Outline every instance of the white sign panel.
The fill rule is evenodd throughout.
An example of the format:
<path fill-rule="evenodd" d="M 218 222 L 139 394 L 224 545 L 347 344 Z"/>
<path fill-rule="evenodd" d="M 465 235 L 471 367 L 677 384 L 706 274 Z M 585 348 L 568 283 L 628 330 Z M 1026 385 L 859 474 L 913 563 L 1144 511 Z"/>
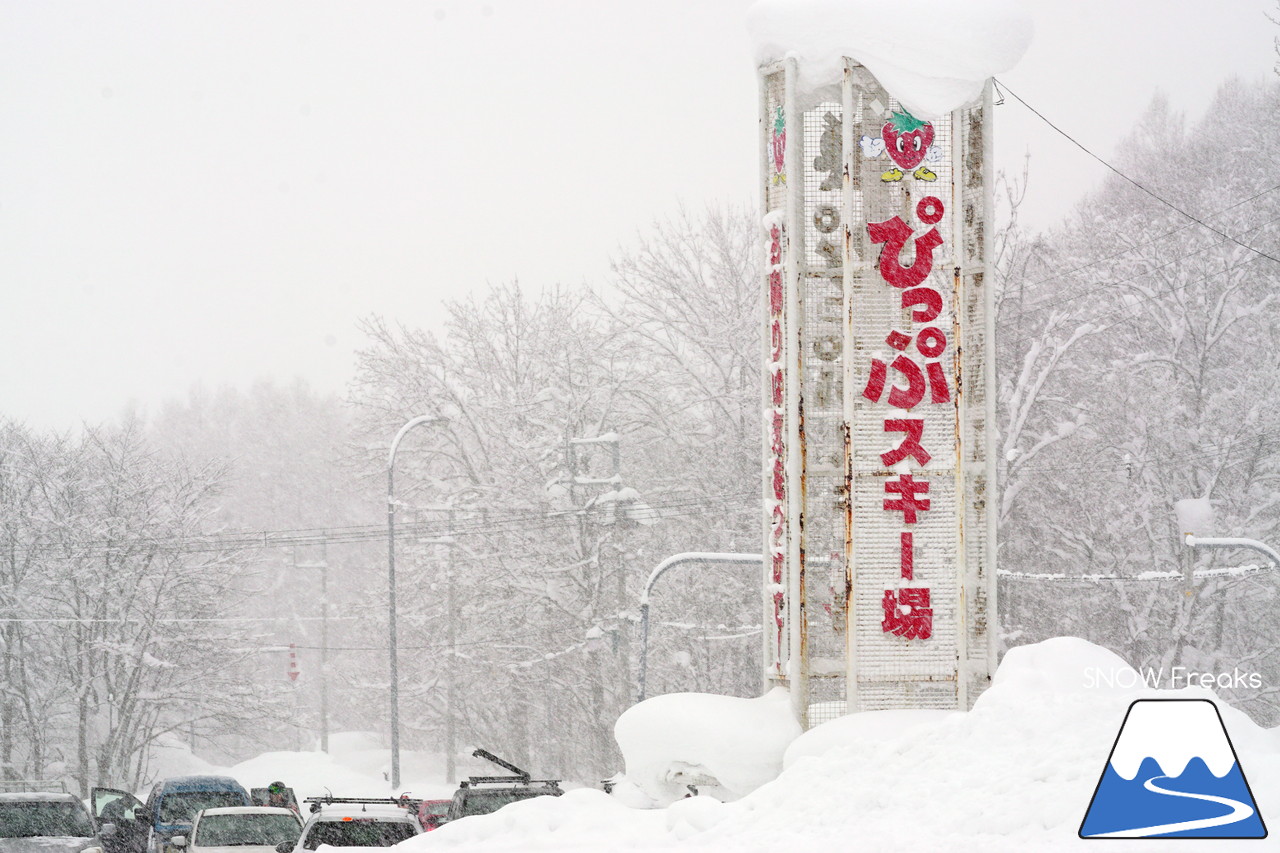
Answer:
<path fill-rule="evenodd" d="M 993 666 L 994 538 L 986 508 L 993 479 L 986 427 L 992 417 L 994 376 L 987 356 L 991 309 L 986 284 L 988 109 L 983 103 L 928 123 L 909 114 L 865 70 L 852 62 L 826 99 L 797 97 L 794 62 L 762 70 L 762 173 L 766 250 L 766 675 L 790 686 L 797 710 L 810 725 L 851 710 L 909 707 L 967 707 L 986 684 Z"/>

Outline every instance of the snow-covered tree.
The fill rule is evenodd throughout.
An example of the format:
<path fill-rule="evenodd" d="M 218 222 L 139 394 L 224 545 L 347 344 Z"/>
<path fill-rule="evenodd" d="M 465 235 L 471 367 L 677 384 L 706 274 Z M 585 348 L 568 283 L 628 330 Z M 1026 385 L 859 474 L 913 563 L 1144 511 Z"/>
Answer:
<path fill-rule="evenodd" d="M 1280 154 L 1280 85 L 1231 82 L 1221 88 L 1205 119 L 1191 128 L 1157 98 L 1121 148 L 1118 171 L 1082 203 L 1064 228 L 1047 237 L 1041 255 L 1052 259 L 1055 272 L 1022 274 L 1032 298 L 1017 309 L 1033 311 L 1045 330 L 1058 316 L 1063 334 L 1038 336 L 1024 332 L 1006 297 L 1000 316 L 1007 347 L 1057 345 L 1058 356 L 1037 400 L 1018 396 L 1020 383 L 1005 381 L 1006 503 L 1001 531 L 1005 569 L 1127 576 L 1181 570 L 1189 555 L 1178 535 L 1171 505 L 1181 498 L 1209 498 L 1224 532 L 1275 541 L 1280 525 L 1274 486 L 1280 463 L 1274 451 L 1280 393 L 1275 346 L 1279 333 L 1274 294 L 1280 197 L 1257 169 Z M 1254 580 L 1200 581 L 1184 596 L 1181 581 L 1160 584 L 1137 580 L 1094 585 L 1080 593 L 1093 596 L 1092 619 L 1070 625 L 1055 591 L 1011 580 L 1021 611 L 1009 613 L 1017 627 L 1038 626 L 1032 633 L 1088 633 L 1141 664 L 1221 666 L 1247 655 L 1280 675 L 1280 659 L 1255 653 L 1280 639 L 1268 632 L 1237 630 L 1253 621 L 1259 605 Z M 1026 443 L 1038 456 L 1017 471 L 1018 447 L 1009 445 L 1023 415 L 1041 424 Z"/>
<path fill-rule="evenodd" d="M 205 722 L 229 729 L 248 724 L 264 711 L 263 696 L 236 675 L 243 654 L 231 640 L 237 634 L 219 621 L 239 602 L 234 554 L 201 545 L 220 472 L 204 466 L 189 466 L 163 459 L 146 445 L 136 422 L 112 428 L 86 428 L 79 437 L 38 435 L 10 422 L 0 425 L 0 533 L 3 543 L 0 572 L 4 648 L 0 653 L 0 754 L 8 777 L 68 776 L 86 792 L 90 785 L 112 782 L 139 787 L 147 778 L 149 748 L 171 731 Z"/>

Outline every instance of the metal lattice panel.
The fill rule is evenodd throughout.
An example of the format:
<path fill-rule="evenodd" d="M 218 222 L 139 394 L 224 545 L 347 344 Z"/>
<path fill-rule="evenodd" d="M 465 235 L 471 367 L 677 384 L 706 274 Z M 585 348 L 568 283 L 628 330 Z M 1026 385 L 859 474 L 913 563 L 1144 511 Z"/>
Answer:
<path fill-rule="evenodd" d="M 785 590 L 788 605 L 765 613 L 789 623 L 779 634 L 770 677 L 790 685 L 796 709 L 811 725 L 848 711 L 900 707 L 948 708 L 971 703 L 988 682 L 992 665 L 993 539 L 986 510 L 990 481 L 986 431 L 990 419 L 989 302 L 986 291 L 989 135 L 982 106 L 925 123 L 909 115 L 862 67 L 849 63 L 840 100 L 799 106 L 792 89 L 797 68 L 788 62 L 761 77 L 762 180 L 767 229 L 786 223 L 785 301 L 774 292 L 766 317 L 766 362 L 778 377 L 766 392 L 767 472 L 785 458 L 786 500 L 766 500 L 766 562 L 778 561 L 772 579 L 766 566 L 766 592 Z M 934 241 L 927 277 L 907 269 L 924 236 Z M 909 446 L 906 435 L 917 435 L 922 452 L 886 464 L 881 454 Z M 902 507 L 923 495 L 929 502 L 917 512 Z M 881 264 L 882 253 L 898 263 L 898 271 Z"/>

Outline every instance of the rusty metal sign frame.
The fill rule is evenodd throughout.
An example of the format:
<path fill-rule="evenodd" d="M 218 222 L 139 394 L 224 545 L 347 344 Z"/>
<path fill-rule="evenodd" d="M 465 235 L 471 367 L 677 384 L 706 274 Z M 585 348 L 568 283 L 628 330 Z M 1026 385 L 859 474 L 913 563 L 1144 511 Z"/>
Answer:
<path fill-rule="evenodd" d="M 859 342 L 855 327 L 876 259 L 866 238 L 867 218 L 859 175 L 860 144 L 854 115 L 873 102 L 878 115 L 888 113 L 892 98 L 859 63 L 847 59 L 843 76 L 823 96 L 797 92 L 798 60 L 792 58 L 760 68 L 760 181 L 766 253 L 763 323 L 764 488 L 763 640 L 765 683 L 788 685 L 797 717 L 808 727 L 840 713 L 884 707 L 970 707 L 995 669 L 995 512 L 994 433 L 995 404 L 994 309 L 987 267 L 991 251 L 991 85 L 980 102 L 939 121 L 946 154 L 944 205 L 951 215 L 944 227 L 949 248 L 934 275 L 947 281 L 951 348 L 946 370 L 954 388 L 953 448 L 931 445 L 953 452 L 951 464 L 933 471 L 944 502 L 955 508 L 948 578 L 938 582 L 944 598 L 947 667 L 907 665 L 902 674 L 879 677 L 864 665 L 878 639 L 869 625 L 868 590 L 885 584 L 868 561 L 867 535 L 879 535 L 865 526 L 867 489 L 855 498 L 856 455 L 866 455 L 867 433 L 853 428 L 861 409 L 866 341 Z M 816 372 L 811 350 L 832 346 L 801 329 L 829 321 L 830 313 L 815 315 L 815 304 L 835 301 L 831 287 L 839 284 L 842 329 L 839 353 L 821 353 L 829 363 Z M 816 255 L 807 219 L 830 233 L 830 211 L 840 205 L 838 262 L 825 236 Z M 829 173 L 816 203 L 813 174 L 819 162 L 831 169 L 830 151 L 838 134 L 840 184 Z M 837 431 L 831 430 L 830 376 L 838 360 L 841 416 Z M 831 454 L 842 455 L 842 484 L 832 488 Z M 904 659 L 930 642 L 929 638 L 904 641 Z M 940 182 L 921 186 L 933 193 L 944 189 Z M 809 576 L 821 564 L 826 581 Z M 863 508 L 863 523 L 855 517 L 855 503 Z M 940 572 L 935 549 L 931 572 Z M 887 653 L 879 642 L 880 669 Z"/>

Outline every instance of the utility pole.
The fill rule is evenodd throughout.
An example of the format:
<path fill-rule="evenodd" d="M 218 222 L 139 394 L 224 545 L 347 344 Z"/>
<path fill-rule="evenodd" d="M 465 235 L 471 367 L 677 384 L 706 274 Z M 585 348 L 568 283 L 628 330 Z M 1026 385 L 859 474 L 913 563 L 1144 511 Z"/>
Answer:
<path fill-rule="evenodd" d="M 456 538 L 454 534 L 455 524 L 455 510 L 451 505 L 448 511 L 448 536 L 446 544 L 447 554 L 444 574 L 446 605 L 446 663 L 445 667 L 446 693 L 445 699 L 446 711 L 445 751 L 446 755 L 445 770 L 446 782 L 452 784 L 456 782 L 455 756 L 456 752 L 456 734 L 454 714 L 455 682 L 455 653 L 456 630 L 453 564 L 455 556 Z"/>
<path fill-rule="evenodd" d="M 320 752 L 329 753 L 328 682 L 328 659 L 329 645 L 328 622 L 329 616 L 327 538 L 322 545 L 321 577 L 321 653 L 319 686 L 320 692 Z"/>
<path fill-rule="evenodd" d="M 328 590 L 328 564 L 327 555 L 328 531 L 321 540 L 321 556 L 318 562 L 307 562 L 299 563 L 297 559 L 297 545 L 293 549 L 293 564 L 295 569 L 320 570 L 320 596 L 319 611 L 321 627 L 321 635 L 319 672 L 319 717 L 320 751 L 327 753 L 329 748 L 328 668 L 329 652 L 329 616 L 330 612 Z"/>
<path fill-rule="evenodd" d="M 388 455 L 387 475 L 388 585 L 389 678 L 390 682 L 389 700 L 390 744 L 390 784 L 393 791 L 398 791 L 401 782 L 400 765 L 399 683 L 397 613 L 395 558 L 395 526 L 394 465 L 399 444 L 407 432 L 417 426 L 427 424 L 448 424 L 448 419 L 441 416 L 422 415 L 411 419 L 401 427 L 392 440 Z"/>
<path fill-rule="evenodd" d="M 584 501 L 578 495 L 582 488 L 606 488 L 615 495 L 622 487 L 620 447 L 619 437 L 614 433 L 606 433 L 597 437 L 570 439 L 567 448 L 570 478 L 570 499 L 578 514 L 580 546 L 584 557 L 595 553 L 597 571 L 603 583 L 607 562 L 604 551 L 606 541 L 618 548 L 614 608 L 617 624 L 612 636 L 611 648 L 615 683 L 611 692 L 617 715 L 623 711 L 630 694 L 629 640 L 624 629 L 623 617 L 628 601 L 626 590 L 626 565 L 615 535 L 597 537 L 587 516 L 588 509 L 602 496 L 599 492 Z M 581 465 L 580 451 L 595 446 L 607 447 L 610 463 L 607 477 L 594 476 Z M 604 685 L 608 681 L 602 658 L 599 679 L 593 687 L 593 699 L 598 707 L 605 707 Z M 600 743 L 596 749 L 600 756 L 607 756 L 613 743 L 608 732 L 603 729 L 597 733 Z M 619 515 L 621 502 L 615 499 L 611 506 L 612 520 L 615 526 L 624 518 Z"/>
<path fill-rule="evenodd" d="M 416 540 L 420 544 L 431 549 L 427 553 L 436 571 L 437 583 L 430 584 L 433 594 L 443 585 L 444 613 L 443 671 L 444 693 L 442 719 L 444 730 L 443 754 L 445 759 L 444 782 L 451 784 L 456 782 L 457 773 L 456 764 L 457 742 L 455 710 L 456 682 L 456 669 L 455 650 L 457 634 L 456 601 L 454 564 L 457 544 L 455 534 L 457 511 L 451 500 L 449 504 L 423 507 L 423 512 L 430 513 L 432 528 L 443 518 L 446 524 L 443 534 Z M 439 624 L 438 619 L 430 624 Z"/>

